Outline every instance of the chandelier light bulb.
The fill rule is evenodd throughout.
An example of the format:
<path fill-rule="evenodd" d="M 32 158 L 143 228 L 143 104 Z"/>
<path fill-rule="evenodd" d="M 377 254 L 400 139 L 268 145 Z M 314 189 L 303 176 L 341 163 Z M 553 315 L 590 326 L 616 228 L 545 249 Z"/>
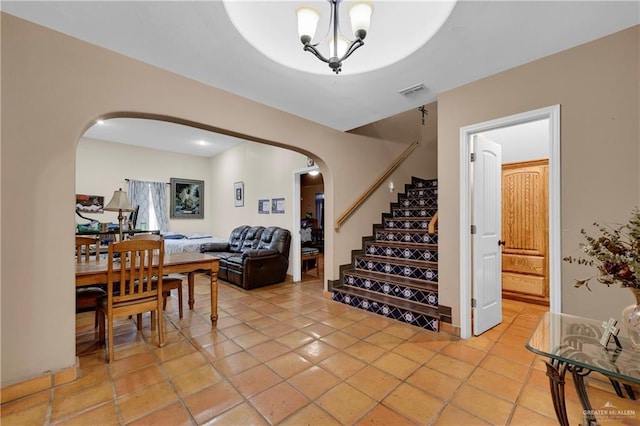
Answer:
<path fill-rule="evenodd" d="M 368 3 L 364 2 L 359 2 L 352 6 L 349 11 L 349 15 L 351 20 L 352 29 L 355 37 L 362 39 L 365 38 L 370 26 L 371 17 L 373 10 L 372 6 Z"/>
<path fill-rule="evenodd" d="M 302 7 L 297 9 L 296 13 L 298 18 L 298 32 L 301 40 L 303 44 L 310 43 L 315 35 L 317 27 L 320 17 L 319 13 L 314 9 L 310 7 Z"/>
<path fill-rule="evenodd" d="M 345 54 L 348 48 L 349 44 L 347 40 L 342 37 L 337 37 L 337 55 L 334 49 L 334 39 L 332 38 L 328 41 L 329 46 L 329 50 L 330 58 L 336 57 L 340 58 Z"/>

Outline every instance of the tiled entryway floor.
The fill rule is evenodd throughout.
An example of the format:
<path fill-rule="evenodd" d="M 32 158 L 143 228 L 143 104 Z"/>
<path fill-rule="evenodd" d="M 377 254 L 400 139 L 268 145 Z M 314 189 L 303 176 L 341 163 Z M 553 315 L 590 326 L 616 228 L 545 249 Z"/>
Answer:
<path fill-rule="evenodd" d="M 545 308 L 505 300 L 503 323 L 481 336 L 465 341 L 443 334 L 432 333 L 340 304 L 323 295 L 321 281 L 310 277 L 303 283 L 286 283 L 248 292 L 221 282 L 218 328 L 210 328 L 207 276 L 197 277 L 195 311 L 185 310 L 184 320 L 178 318 L 176 296 L 171 297 L 165 316 L 167 346 L 158 349 L 157 339 L 147 323 L 140 334 L 130 320 L 118 321 L 114 364 L 105 363 L 105 349 L 96 345 L 92 312 L 77 316 L 77 353 L 81 362 L 79 380 L 2 406 L 2 424 L 53 424 L 100 425 L 114 424 L 159 425 L 427 425 L 546 425 L 556 424 L 542 360 L 523 348 L 526 340 Z M 589 392 L 594 409 L 610 402 L 619 408 L 636 410 L 637 416 L 621 420 L 631 425 L 640 421 L 639 402 L 618 398 L 605 387 L 595 388 L 591 384 Z M 570 424 L 581 424 L 581 407 L 569 379 L 567 396 Z"/>

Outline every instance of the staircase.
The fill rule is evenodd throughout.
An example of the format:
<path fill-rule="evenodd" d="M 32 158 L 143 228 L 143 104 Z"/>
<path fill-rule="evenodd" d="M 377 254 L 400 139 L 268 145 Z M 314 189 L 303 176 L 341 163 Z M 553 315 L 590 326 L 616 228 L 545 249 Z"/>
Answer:
<path fill-rule="evenodd" d="M 352 264 L 341 268 L 341 282 L 333 287 L 333 300 L 390 318 L 433 331 L 439 331 L 438 297 L 437 234 L 428 232 L 429 223 L 437 211 L 437 180 L 433 179 L 428 180 L 412 177 L 412 185 L 405 185 L 405 194 L 398 194 L 398 203 L 391 203 L 391 214 L 385 212 L 382 216 L 382 224 L 374 225 L 374 237 L 363 237 L 363 249 L 352 252 Z"/>

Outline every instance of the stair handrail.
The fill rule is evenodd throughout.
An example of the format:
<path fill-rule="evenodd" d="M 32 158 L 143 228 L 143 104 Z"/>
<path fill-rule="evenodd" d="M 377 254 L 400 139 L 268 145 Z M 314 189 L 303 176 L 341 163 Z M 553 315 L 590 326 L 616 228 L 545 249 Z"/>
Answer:
<path fill-rule="evenodd" d="M 377 180 L 354 201 L 338 218 L 335 223 L 335 230 L 339 230 L 340 227 L 345 220 L 368 198 L 397 168 L 419 144 L 419 141 L 415 141 L 379 176 Z"/>
<path fill-rule="evenodd" d="M 428 233 L 431 234 L 435 234 L 435 230 L 438 219 L 438 213 L 436 210 L 436 212 L 430 221 L 428 227 Z"/>

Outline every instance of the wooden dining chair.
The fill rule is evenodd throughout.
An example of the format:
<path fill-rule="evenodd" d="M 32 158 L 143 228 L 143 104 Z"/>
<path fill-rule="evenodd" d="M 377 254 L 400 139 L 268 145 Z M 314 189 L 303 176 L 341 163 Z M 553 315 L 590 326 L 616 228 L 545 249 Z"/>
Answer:
<path fill-rule="evenodd" d="M 163 284 L 163 310 L 166 310 L 167 299 L 170 294 L 171 290 L 178 290 L 179 318 L 183 319 L 183 299 L 182 278 L 170 276 L 164 276 L 162 286 Z M 152 234 L 148 234 L 136 234 L 130 237 L 131 240 L 142 240 L 163 241 L 162 235 Z"/>
<path fill-rule="evenodd" d="M 105 325 L 107 326 L 108 340 L 108 359 L 110 364 L 114 358 L 114 318 L 138 315 L 138 329 L 141 328 L 141 314 L 148 311 L 153 313 L 151 324 L 152 331 L 156 328 L 156 315 L 159 346 L 164 346 L 163 320 L 161 303 L 163 278 L 162 273 L 164 257 L 164 245 L 162 241 L 144 240 L 128 240 L 109 244 L 107 283 L 107 295 L 100 298 L 98 302 L 99 326 L 99 342 L 105 342 Z"/>
<path fill-rule="evenodd" d="M 98 326 L 97 299 L 107 294 L 103 287 L 95 286 L 81 287 L 76 288 L 76 313 L 83 312 L 90 309 L 95 311 L 94 328 Z M 76 260 L 78 263 L 87 262 L 91 260 L 91 247 L 95 245 L 95 255 L 96 261 L 100 261 L 100 239 L 92 236 L 76 236 Z"/>

